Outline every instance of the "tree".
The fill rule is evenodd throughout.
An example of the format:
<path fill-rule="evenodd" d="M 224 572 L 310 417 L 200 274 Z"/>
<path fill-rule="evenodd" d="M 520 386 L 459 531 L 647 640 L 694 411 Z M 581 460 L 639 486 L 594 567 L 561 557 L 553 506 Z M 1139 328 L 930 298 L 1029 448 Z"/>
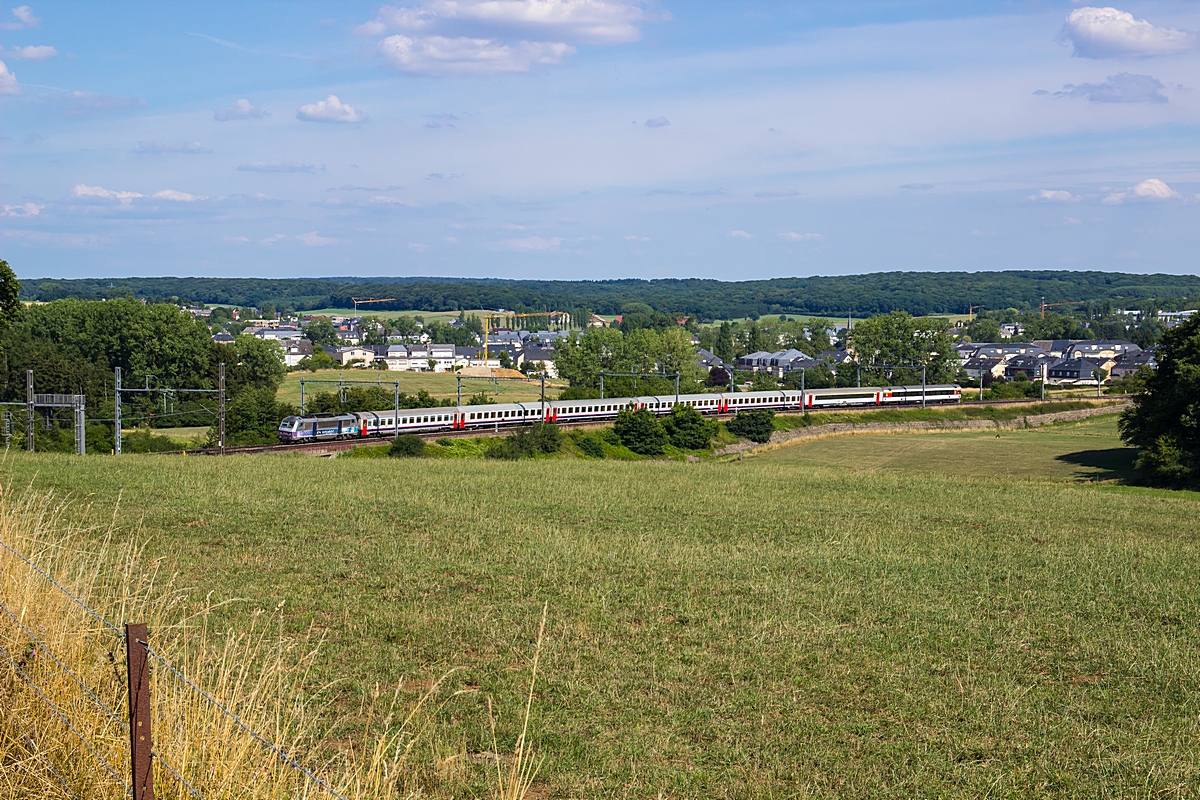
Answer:
<path fill-rule="evenodd" d="M 6 260 L 0 260 L 0 331 L 7 327 L 22 306 L 19 297 L 21 289 L 21 285 Z"/>
<path fill-rule="evenodd" d="M 395 437 L 389 449 L 388 456 L 392 458 L 411 457 L 422 457 L 426 455 L 426 445 L 423 439 L 414 434 L 402 434 Z"/>
<path fill-rule="evenodd" d="M 1157 370 L 1145 378 L 1145 390 L 1133 396 L 1133 407 L 1122 414 L 1119 424 L 1120 434 L 1126 442 L 1140 449 L 1136 465 L 1138 472 L 1150 483 L 1177 487 L 1200 487 L 1200 356 L 1200 314 L 1179 326 L 1165 332 L 1156 352 Z"/>
<path fill-rule="evenodd" d="M 298 413 L 297 409 L 289 404 L 278 402 L 275 397 L 275 388 L 258 388 L 250 387 L 243 390 L 228 404 L 226 414 L 226 425 L 227 445 L 240 445 L 268 444 L 278 440 L 277 427 L 284 417 Z M 210 431 L 210 444 L 215 444 L 216 425 Z"/>
<path fill-rule="evenodd" d="M 759 410 L 738 411 L 736 418 L 726 423 L 727 430 L 738 437 L 745 438 L 758 443 L 765 443 L 769 441 L 774 430 L 773 423 L 774 411 L 769 409 Z"/>
<path fill-rule="evenodd" d="M 314 347 L 322 345 L 331 346 L 338 346 L 340 342 L 335 329 L 329 319 L 322 317 L 311 319 L 305 329 L 304 334 L 306 338 L 313 342 Z"/>
<path fill-rule="evenodd" d="M 993 319 L 982 317 L 973 320 L 968 327 L 967 332 L 972 342 L 981 343 L 995 342 L 999 341 L 1001 335 L 999 322 Z"/>
<path fill-rule="evenodd" d="M 728 386 L 730 379 L 730 374 L 725 368 L 718 366 L 713 366 L 709 371 L 708 375 L 705 381 L 705 385 L 710 387 L 723 386 Z"/>
<path fill-rule="evenodd" d="M 921 365 L 927 365 L 926 380 L 930 383 L 948 383 L 957 379 L 960 363 L 947 330 L 948 322 L 944 320 L 917 319 L 905 312 L 898 311 L 858 321 L 848 334 L 850 352 L 854 353 L 862 365 L 864 382 L 887 383 L 918 383 L 921 378 Z"/>
<path fill-rule="evenodd" d="M 506 369 L 512 369 L 512 359 L 510 353 L 506 350 L 500 350 L 499 355 L 499 363 L 501 368 Z"/>
<path fill-rule="evenodd" d="M 642 455 L 661 455 L 666 441 L 666 434 L 662 426 L 649 409 L 643 408 L 635 410 L 625 408 L 619 412 L 614 425 L 614 430 L 623 445 L 633 452 Z"/>
<path fill-rule="evenodd" d="M 666 433 L 668 440 L 673 446 L 683 449 L 700 450 L 707 449 L 716 433 L 716 424 L 704 418 L 700 412 L 690 406 L 680 404 L 675 406 L 670 413 L 662 421 L 662 426 Z"/>

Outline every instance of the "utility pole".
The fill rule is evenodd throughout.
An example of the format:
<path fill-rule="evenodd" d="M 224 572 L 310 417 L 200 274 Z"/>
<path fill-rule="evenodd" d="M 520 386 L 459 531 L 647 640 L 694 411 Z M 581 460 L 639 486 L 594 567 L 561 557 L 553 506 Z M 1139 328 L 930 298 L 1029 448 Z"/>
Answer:
<path fill-rule="evenodd" d="M 541 416 L 544 421 L 545 417 L 545 383 L 546 375 L 544 371 L 540 376 L 541 388 L 541 396 L 540 400 L 541 408 Z"/>
<path fill-rule="evenodd" d="M 399 434 L 399 424 L 400 399 L 399 380 L 397 379 L 395 383 L 394 410 L 394 432 L 397 437 Z"/>
<path fill-rule="evenodd" d="M 219 364 L 218 377 L 218 398 L 219 402 L 218 417 L 218 445 L 223 456 L 225 454 L 226 440 L 226 418 L 225 414 L 226 410 L 225 381 L 225 365 L 223 361 Z"/>
<path fill-rule="evenodd" d="M 122 452 L 122 432 L 121 409 L 121 381 L 122 371 L 119 366 L 115 368 L 115 384 L 114 425 L 114 454 L 119 456 Z"/>
<path fill-rule="evenodd" d="M 461 400 L 461 385 L 462 377 L 460 372 L 456 372 L 455 374 L 457 381 L 457 399 L 456 404 L 460 409 L 462 405 Z"/>
<path fill-rule="evenodd" d="M 922 408 L 926 408 L 926 372 L 927 366 L 923 364 L 922 367 Z"/>
<path fill-rule="evenodd" d="M 600 378 L 600 399 L 605 399 L 604 375 L 601 371 Z"/>
<path fill-rule="evenodd" d="M 305 415 L 305 380 L 302 376 L 300 379 L 300 407 L 301 415 Z"/>
<path fill-rule="evenodd" d="M 1041 367 L 1041 401 L 1045 400 L 1046 385 L 1047 377 L 1047 363 L 1043 360 Z"/>
<path fill-rule="evenodd" d="M 75 410 L 76 445 L 77 455 L 86 455 L 86 416 L 85 395 L 75 395 Z"/>
<path fill-rule="evenodd" d="M 26 433 L 27 443 L 27 451 L 31 453 L 35 451 L 35 408 L 33 378 L 33 372 L 31 369 L 26 371 L 27 387 L 27 429 Z"/>

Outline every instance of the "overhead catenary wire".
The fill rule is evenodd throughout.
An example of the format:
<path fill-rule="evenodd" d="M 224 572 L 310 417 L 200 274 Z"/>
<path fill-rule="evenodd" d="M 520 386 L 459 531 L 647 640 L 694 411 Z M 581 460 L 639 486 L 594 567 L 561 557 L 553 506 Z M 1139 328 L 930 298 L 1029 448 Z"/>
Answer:
<path fill-rule="evenodd" d="M 49 646 L 32 632 L 24 623 L 20 621 L 4 603 L 0 600 L 0 609 L 30 637 L 38 646 L 40 650 L 50 656 L 60 667 L 67 676 L 72 680 L 105 711 L 108 716 L 114 720 L 128 733 L 129 727 L 128 723 L 112 710 L 103 700 L 69 669 L 67 665 L 57 656 Z"/>
<path fill-rule="evenodd" d="M 63 722 L 95 757 L 108 772 L 125 790 L 129 792 L 129 786 L 120 775 L 58 708 L 42 691 L 38 686 L 15 661 L 5 648 L 0 645 L 0 652 L 18 674 L 37 694 L 43 701 Z"/>
<path fill-rule="evenodd" d="M 144 645 L 149 655 L 172 673 L 175 677 L 232 720 L 247 734 L 271 751 L 283 762 L 294 769 L 299 771 L 330 795 L 338 800 L 349 800 L 337 792 L 321 779 L 290 756 L 275 744 L 268 740 L 248 726 L 239 716 L 228 709 L 219 701 L 188 678 L 161 655 L 149 647 L 148 643 L 137 640 L 138 644 Z"/>
<path fill-rule="evenodd" d="M 119 628 L 90 607 L 74 594 L 64 587 L 51 576 L 19 552 L 1 540 L 0 546 L 19 558 L 54 586 L 60 590 L 86 612 L 111 630 L 124 640 L 124 632 Z"/>

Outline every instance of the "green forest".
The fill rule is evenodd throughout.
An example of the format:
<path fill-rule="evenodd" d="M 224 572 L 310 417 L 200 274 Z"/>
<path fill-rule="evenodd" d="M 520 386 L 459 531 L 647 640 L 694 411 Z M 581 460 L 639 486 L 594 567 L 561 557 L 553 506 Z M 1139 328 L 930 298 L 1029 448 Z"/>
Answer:
<path fill-rule="evenodd" d="M 372 311 L 440 311 L 497 307 L 519 311 L 587 309 L 599 314 L 618 314 L 627 303 L 643 302 L 656 311 L 687 315 L 706 321 L 784 314 L 844 316 L 850 314 L 865 316 L 900 310 L 916 316 L 965 313 L 971 304 L 991 309 L 1033 309 L 1042 303 L 1109 301 L 1116 306 L 1166 308 L 1200 294 L 1200 276 L 1056 271 L 1005 271 L 1001 272 L 881 272 L 872 274 L 730 282 L 703 279 L 538 281 L 435 278 L 318 278 L 310 279 L 200 278 L 24 279 L 21 299 L 43 302 L 66 298 L 98 300 L 121 297 L 258 307 L 269 304 L 276 309 L 297 311 L 352 306 L 352 297 L 396 297 L 395 302 L 372 304 Z"/>

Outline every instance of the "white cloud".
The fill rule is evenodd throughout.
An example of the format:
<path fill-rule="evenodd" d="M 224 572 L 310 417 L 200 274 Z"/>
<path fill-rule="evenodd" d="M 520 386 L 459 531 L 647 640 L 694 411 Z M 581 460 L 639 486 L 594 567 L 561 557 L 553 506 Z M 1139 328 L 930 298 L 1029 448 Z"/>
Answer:
<path fill-rule="evenodd" d="M 287 161 L 257 161 L 243 163 L 236 167 L 237 171 L 276 173 L 294 173 L 298 172 L 311 173 L 316 171 L 316 165 L 309 163 L 299 163 Z"/>
<path fill-rule="evenodd" d="M 378 195 L 370 198 L 367 202 L 371 204 L 382 205 L 400 205 L 408 207 L 416 207 L 419 205 L 412 201 L 385 195 Z"/>
<path fill-rule="evenodd" d="M 21 217 L 38 216 L 46 206 L 30 202 L 20 205 L 3 205 L 3 212 L 0 216 L 15 217 Z"/>
<path fill-rule="evenodd" d="M 661 127 L 670 126 L 670 122 L 665 116 L 659 116 L 661 117 L 652 118 L 645 121 L 644 126 L 654 128 Z"/>
<path fill-rule="evenodd" d="M 342 103 L 336 95 L 329 95 L 325 100 L 314 103 L 302 105 L 296 115 L 297 119 L 304 121 L 340 123 L 358 123 L 367 120 L 366 114 L 347 104 Z"/>
<path fill-rule="evenodd" d="M 1126 191 L 1110 193 L 1101 201 L 1107 204 L 1118 204 L 1127 200 L 1148 200 L 1152 201 L 1174 199 L 1178 199 L 1182 197 L 1180 193 L 1172 189 L 1164 182 L 1158 179 L 1147 179 Z"/>
<path fill-rule="evenodd" d="M 646 242 L 651 241 L 649 237 L 633 235 L 628 235 L 623 238 L 628 241 L 642 241 Z"/>
<path fill-rule="evenodd" d="M 315 231 L 299 235 L 296 237 L 300 242 L 306 246 L 315 247 L 332 245 L 336 243 L 336 239 L 321 236 Z"/>
<path fill-rule="evenodd" d="M 1147 21 L 1135 19 L 1132 14 L 1109 7 L 1083 7 L 1069 13 L 1059 39 L 1072 42 L 1075 56 L 1095 59 L 1129 57 L 1147 57 L 1174 54 L 1195 48 L 1197 43 L 1195 35 L 1174 29 L 1156 27 Z"/>
<path fill-rule="evenodd" d="M 260 107 L 252 104 L 246 99 L 239 99 L 230 106 L 213 111 L 213 120 L 221 122 L 250 119 L 259 119 L 270 115 Z"/>
<path fill-rule="evenodd" d="M 151 196 L 156 199 L 167 200 L 181 202 L 194 202 L 208 199 L 207 197 L 194 195 L 189 193 L 167 189 L 155 193 Z"/>
<path fill-rule="evenodd" d="M 411 242 L 406 245 L 415 252 L 422 252 L 428 249 L 428 245 L 421 243 Z"/>
<path fill-rule="evenodd" d="M 0 54 L 15 60 L 21 60 L 40 61 L 49 59 L 57 55 L 57 51 L 55 47 L 44 45 L 39 46 L 27 46 L 8 49 L 0 47 Z"/>
<path fill-rule="evenodd" d="M 264 238 L 260 240 L 259 244 L 263 246 L 269 246 L 289 237 L 283 234 L 276 234 L 269 237 Z"/>
<path fill-rule="evenodd" d="M 1069 97 L 1073 98 L 1086 97 L 1092 102 L 1115 103 L 1168 103 L 1168 98 L 1161 93 L 1164 84 L 1152 76 L 1122 72 L 1107 78 L 1105 82 L 1096 84 L 1090 83 L 1064 85 L 1064 91 L 1052 93 L 1056 97 Z M 1040 89 L 1034 94 L 1051 94 Z"/>
<path fill-rule="evenodd" d="M 822 234 L 815 233 L 784 232 L 780 234 L 780 238 L 789 241 L 823 240 L 824 238 Z"/>
<path fill-rule="evenodd" d="M 558 237 L 547 239 L 537 236 L 530 236 L 525 238 L 509 239 L 493 243 L 492 248 L 518 252 L 541 252 L 557 250 L 563 239 Z"/>
<path fill-rule="evenodd" d="M 780 190 L 767 190 L 756 192 L 754 197 L 767 198 L 792 197 L 802 194 L 799 190 L 793 189 L 782 189 Z"/>
<path fill-rule="evenodd" d="M 113 191 L 97 186 L 89 186 L 81 184 L 74 186 L 72 193 L 74 197 L 81 199 L 93 198 L 107 200 L 118 200 L 122 206 L 129 206 L 134 199 L 145 198 L 144 194 L 128 191 Z"/>
<path fill-rule="evenodd" d="M 418 8 L 383 6 L 375 21 L 356 28 L 356 32 L 366 35 L 380 35 L 386 31 L 457 30 L 463 26 L 488 29 L 526 39 L 554 38 L 597 44 L 636 42 L 640 37 L 639 23 L 653 20 L 638 3 L 601 0 L 427 0 Z"/>
<path fill-rule="evenodd" d="M 1068 191 L 1062 190 L 1050 190 L 1044 189 L 1030 196 L 1029 199 L 1035 201 L 1062 202 L 1070 202 L 1078 200 L 1078 196 L 1072 194 Z"/>
<path fill-rule="evenodd" d="M 451 245 L 456 245 L 460 241 L 456 237 L 448 236 L 443 238 L 444 242 Z"/>
<path fill-rule="evenodd" d="M 181 153 L 186 154 L 211 154 L 212 150 L 203 146 L 198 142 L 174 144 L 141 141 L 133 152 L 143 154 Z"/>
<path fill-rule="evenodd" d="M 224 237 L 226 241 L 233 243 L 240 244 L 245 244 L 249 242 L 248 237 L 242 236 L 236 236 L 234 237 Z"/>
<path fill-rule="evenodd" d="M 21 89 L 14 74 L 10 72 L 4 62 L 0 60 L 0 95 L 16 95 L 21 94 Z"/>
<path fill-rule="evenodd" d="M 403 71 L 431 75 L 453 75 L 486 74 L 505 72 L 525 72 L 536 66 L 562 64 L 566 56 L 576 53 L 575 48 L 563 43 L 521 41 L 511 46 L 498 40 L 462 37 L 451 38 L 436 36 L 411 38 L 397 33 L 379 42 L 379 51 L 390 64 Z"/>
<path fill-rule="evenodd" d="M 34 16 L 30 6 L 23 5 L 12 9 L 13 16 L 17 18 L 18 22 L 12 22 L 0 23 L 0 29 L 7 30 L 19 30 L 27 28 L 40 28 L 40 20 Z"/>
<path fill-rule="evenodd" d="M 753 235 L 743 230 L 733 230 L 726 235 L 730 238 L 751 239 L 755 238 Z"/>

